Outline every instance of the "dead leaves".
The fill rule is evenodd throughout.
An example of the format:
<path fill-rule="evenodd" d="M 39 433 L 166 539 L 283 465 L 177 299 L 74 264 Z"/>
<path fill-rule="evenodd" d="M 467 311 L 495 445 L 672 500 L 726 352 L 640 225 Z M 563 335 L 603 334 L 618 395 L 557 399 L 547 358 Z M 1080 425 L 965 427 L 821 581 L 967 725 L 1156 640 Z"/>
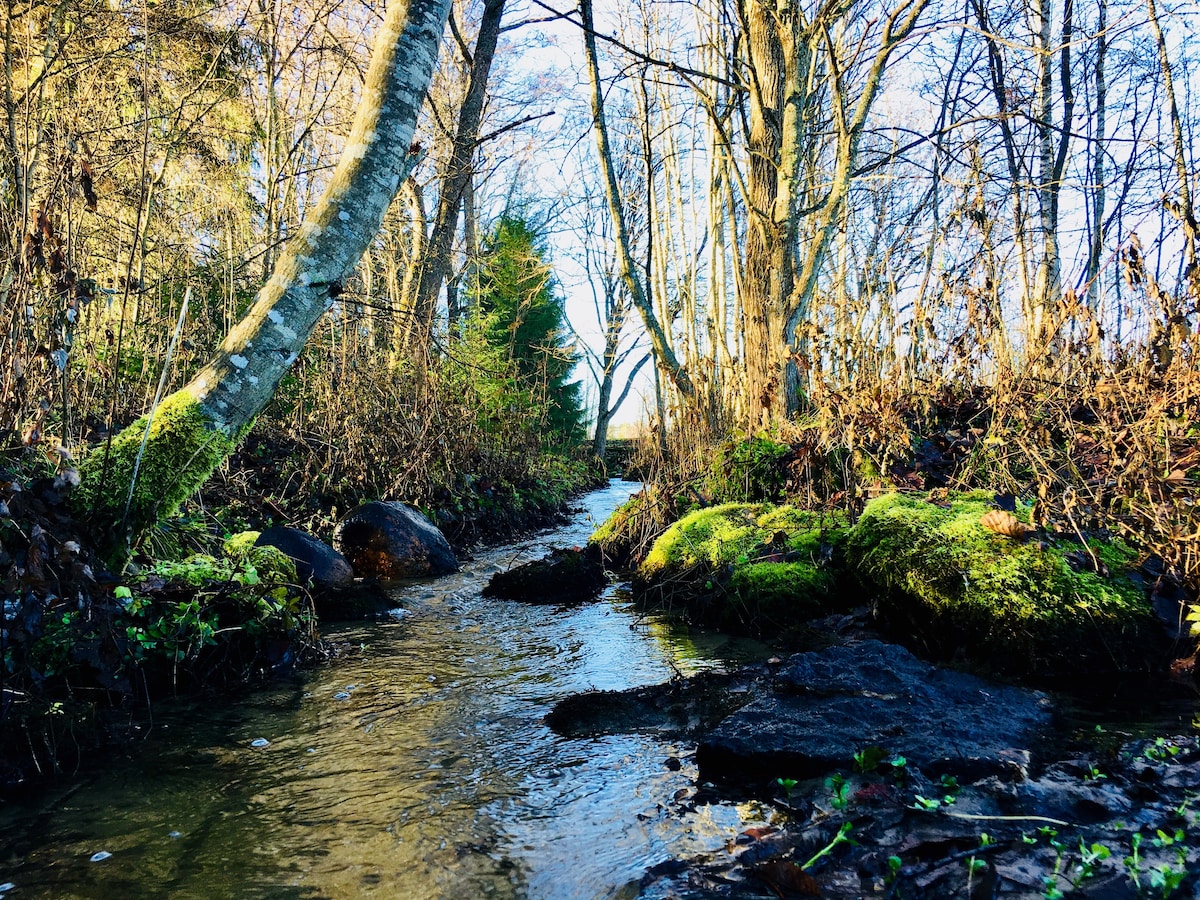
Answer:
<path fill-rule="evenodd" d="M 780 896 L 804 896 L 819 897 L 821 893 L 818 882 L 796 863 L 782 860 L 762 863 L 753 869 L 756 876 Z"/>
<path fill-rule="evenodd" d="M 980 524 L 994 532 L 1018 540 L 1023 540 L 1029 535 L 1036 531 L 1035 527 L 1023 523 L 1013 514 L 1004 510 L 992 510 L 981 517 Z"/>

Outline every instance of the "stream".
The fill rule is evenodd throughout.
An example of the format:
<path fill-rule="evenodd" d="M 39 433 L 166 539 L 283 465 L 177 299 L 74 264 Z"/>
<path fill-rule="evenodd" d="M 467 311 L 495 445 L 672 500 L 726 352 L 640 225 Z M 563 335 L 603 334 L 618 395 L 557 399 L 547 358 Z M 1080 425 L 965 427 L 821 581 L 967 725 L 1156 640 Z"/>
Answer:
<path fill-rule="evenodd" d="M 544 555 L 550 547 L 578 545 L 637 486 L 615 482 L 585 497 L 569 524 L 528 541 L 480 552 L 455 575 L 402 587 L 394 595 L 401 610 L 387 624 L 359 623 L 325 628 L 325 637 L 354 649 L 330 664 L 230 701 L 159 704 L 145 739 L 128 754 L 56 782 L 34 799 L 0 806 L 0 896 L 56 898 L 345 898 L 363 896 L 411 898 L 633 898 L 642 873 L 655 863 L 716 848 L 761 814 L 754 806 L 703 805 L 688 814 L 671 808 L 674 797 L 695 787 L 689 747 L 638 734 L 565 740 L 541 722 L 555 700 L 590 689 L 622 689 L 666 681 L 675 674 L 736 665 L 767 653 L 762 645 L 710 634 L 698 636 L 636 611 L 621 586 L 610 588 L 600 602 L 574 607 L 535 606 L 479 597 L 491 573 Z M 682 757 L 682 768 L 672 772 L 667 758 Z"/>

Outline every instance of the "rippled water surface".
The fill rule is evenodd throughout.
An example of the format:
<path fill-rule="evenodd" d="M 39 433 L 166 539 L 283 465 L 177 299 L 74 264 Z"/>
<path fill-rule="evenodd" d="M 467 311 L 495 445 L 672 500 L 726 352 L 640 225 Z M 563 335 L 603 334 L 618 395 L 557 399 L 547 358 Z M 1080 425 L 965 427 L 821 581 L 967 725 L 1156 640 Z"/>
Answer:
<path fill-rule="evenodd" d="M 663 762 L 691 749 L 641 735 L 568 740 L 554 735 L 541 721 L 553 702 L 572 693 L 663 682 L 674 673 L 742 661 L 762 648 L 709 636 L 703 641 L 639 616 L 618 588 L 598 603 L 572 608 L 531 606 L 479 597 L 491 573 L 545 553 L 548 547 L 582 544 L 596 523 L 628 496 L 631 485 L 616 483 L 584 500 L 585 509 L 569 525 L 532 541 L 482 553 L 454 576 L 406 587 L 395 595 L 405 613 L 391 625 L 362 624 L 327 630 L 329 636 L 359 649 L 303 679 L 228 702 L 156 710 L 157 722 L 134 756 L 60 784 L 34 803 L 0 807 L 0 885 L 11 884 L 10 897 L 82 898 L 357 897 L 465 898 L 486 897 L 579 898 L 636 896 L 636 882 L 650 864 L 720 845 L 747 813 L 723 805 L 667 814 L 675 793 L 693 786 L 690 766 L 672 773 Z"/>

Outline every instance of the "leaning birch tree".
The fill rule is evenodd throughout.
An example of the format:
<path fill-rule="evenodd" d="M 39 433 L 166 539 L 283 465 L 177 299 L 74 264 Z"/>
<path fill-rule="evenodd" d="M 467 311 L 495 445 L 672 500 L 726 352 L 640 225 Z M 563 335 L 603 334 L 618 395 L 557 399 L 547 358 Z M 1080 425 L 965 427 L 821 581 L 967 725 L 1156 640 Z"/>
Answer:
<path fill-rule="evenodd" d="M 85 459 L 81 467 L 83 482 L 75 497 L 76 509 L 87 517 L 113 557 L 123 557 L 132 538 L 174 510 L 199 487 L 236 446 L 301 351 L 318 320 L 330 308 L 380 226 L 387 209 L 421 155 L 412 141 L 416 123 L 434 68 L 451 0 L 393 0 L 388 7 L 376 41 L 352 130 L 326 190 L 295 237 L 288 243 L 245 318 L 230 331 L 213 359 L 187 384 Z"/>

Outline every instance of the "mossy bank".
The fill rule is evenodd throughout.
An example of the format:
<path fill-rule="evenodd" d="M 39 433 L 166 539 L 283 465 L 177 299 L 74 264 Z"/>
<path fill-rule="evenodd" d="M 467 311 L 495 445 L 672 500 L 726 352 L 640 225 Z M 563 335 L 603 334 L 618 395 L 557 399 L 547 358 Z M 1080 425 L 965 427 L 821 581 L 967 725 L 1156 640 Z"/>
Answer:
<path fill-rule="evenodd" d="M 756 632 L 767 632 L 801 623 L 839 605 L 843 573 L 841 548 L 847 533 L 845 516 L 838 514 L 820 514 L 791 507 L 744 503 L 728 503 L 690 513 L 664 531 L 637 569 L 635 586 L 642 602 L 684 613 L 692 620 L 707 625 Z"/>
<path fill-rule="evenodd" d="M 810 512 L 787 506 L 730 502 L 690 512 L 662 532 L 636 568 L 635 591 L 641 602 L 702 624 L 760 634 L 782 634 L 826 613 L 856 606 L 870 607 L 875 621 L 896 639 L 933 658 L 954 661 L 1041 683 L 1099 684 L 1126 676 L 1163 673 L 1174 648 L 1134 572 L 1139 555 L 1123 541 L 1094 536 L 1083 542 L 1071 536 L 1045 535 L 1019 539 L 1032 525 L 1017 526 L 1015 538 L 989 529 L 981 520 L 998 507 L 993 493 L 980 492 L 938 497 L 892 493 L 870 501 L 852 527 L 844 514 Z M 610 542 L 629 529 L 632 509 L 624 509 L 598 530 L 592 542 Z M 1014 518 L 1029 523 L 1029 509 L 1017 504 Z"/>

